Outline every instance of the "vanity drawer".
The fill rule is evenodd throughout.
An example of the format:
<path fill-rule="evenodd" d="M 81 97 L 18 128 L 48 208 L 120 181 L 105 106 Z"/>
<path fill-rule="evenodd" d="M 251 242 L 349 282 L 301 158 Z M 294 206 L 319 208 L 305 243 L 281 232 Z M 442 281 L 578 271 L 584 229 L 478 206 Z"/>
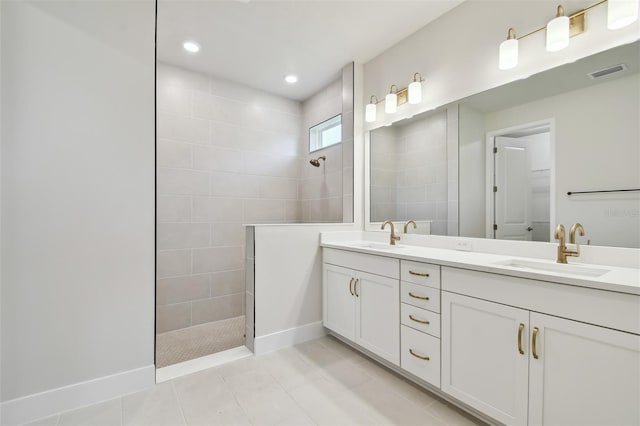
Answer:
<path fill-rule="evenodd" d="M 403 303 L 401 305 L 401 323 L 404 325 L 412 328 L 432 335 L 436 337 L 440 337 L 440 314 L 423 309 Z"/>
<path fill-rule="evenodd" d="M 401 368 L 423 380 L 435 386 L 440 387 L 440 339 L 413 329 L 403 325 L 401 328 Z"/>
<path fill-rule="evenodd" d="M 440 288 L 440 266 L 432 264 L 411 261 L 401 260 L 401 280 L 417 284 L 425 285 L 436 288 Z"/>
<path fill-rule="evenodd" d="M 323 262 L 326 263 L 365 272 L 397 279 L 399 278 L 399 260 L 393 258 L 385 257 L 329 248 L 323 248 Z"/>
<path fill-rule="evenodd" d="M 434 312 L 440 312 L 440 291 L 441 290 L 412 283 L 401 281 L 401 302 L 404 303 Z"/>

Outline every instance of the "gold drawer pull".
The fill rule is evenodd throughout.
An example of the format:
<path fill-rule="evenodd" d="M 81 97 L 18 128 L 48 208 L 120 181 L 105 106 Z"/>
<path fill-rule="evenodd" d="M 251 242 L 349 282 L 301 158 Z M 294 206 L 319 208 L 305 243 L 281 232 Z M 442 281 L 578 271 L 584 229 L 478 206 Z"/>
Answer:
<path fill-rule="evenodd" d="M 417 299 L 424 300 L 429 300 L 429 297 L 417 296 L 412 293 L 413 292 L 409 292 L 409 296 Z"/>
<path fill-rule="evenodd" d="M 422 360 L 428 361 L 431 359 L 427 356 L 422 356 L 417 354 L 411 349 L 409 349 L 410 354 L 417 358 L 418 358 Z"/>
<path fill-rule="evenodd" d="M 410 313 L 409 318 L 412 320 L 418 323 L 425 324 L 425 325 L 429 325 L 429 321 L 421 320 L 414 318 Z"/>
<path fill-rule="evenodd" d="M 423 277 L 428 277 L 431 276 L 427 273 L 423 273 L 417 272 L 410 270 L 409 269 L 409 273 L 412 275 Z"/>
<path fill-rule="evenodd" d="M 350 292 L 353 297 L 355 295 L 353 291 L 353 284 L 354 280 L 353 276 L 350 280 L 350 284 L 349 282 L 350 288 Z"/>
<path fill-rule="evenodd" d="M 518 335 L 518 349 L 520 354 L 524 354 L 524 351 L 522 347 L 522 336 L 525 325 L 522 323 L 519 324 Z"/>
<path fill-rule="evenodd" d="M 358 288 L 359 278 L 356 278 L 354 284 L 354 292 L 356 297 L 359 297 Z"/>
<path fill-rule="evenodd" d="M 539 329 L 538 327 L 534 327 L 533 329 L 532 342 L 532 352 L 534 359 L 538 359 L 539 358 L 537 352 L 537 346 L 536 346 L 538 331 L 539 333 Z"/>

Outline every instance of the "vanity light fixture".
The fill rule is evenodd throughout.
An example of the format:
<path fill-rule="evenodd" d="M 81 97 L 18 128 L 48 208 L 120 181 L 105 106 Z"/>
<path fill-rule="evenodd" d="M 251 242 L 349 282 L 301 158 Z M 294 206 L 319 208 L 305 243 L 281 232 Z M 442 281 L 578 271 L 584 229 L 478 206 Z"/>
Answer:
<path fill-rule="evenodd" d="M 422 100 L 422 83 L 424 79 L 420 73 L 416 72 L 413 76 L 413 81 L 406 87 L 399 90 L 396 84 L 391 85 L 389 93 L 384 97 L 385 109 L 385 114 L 393 114 L 397 112 L 397 107 L 408 102 L 410 104 L 419 104 Z M 371 95 L 369 104 L 366 105 L 365 112 L 365 121 L 369 123 L 375 122 L 377 118 L 377 104 L 381 102 L 375 95 Z"/>
<path fill-rule="evenodd" d="M 183 47 L 187 52 L 192 53 L 196 53 L 200 51 L 200 46 L 196 43 L 192 41 L 187 41 L 183 42 Z"/>
<path fill-rule="evenodd" d="M 385 113 L 389 114 L 393 114 L 397 112 L 398 100 L 397 92 L 398 92 L 396 84 L 391 85 L 389 94 L 386 95 L 385 100 Z M 394 86 L 396 91 L 394 93 Z"/>
<path fill-rule="evenodd" d="M 550 52 L 555 52 L 564 49 L 569 45 L 570 29 L 570 18 L 564 15 L 564 9 L 562 5 L 558 5 L 557 10 L 557 14 L 555 18 L 548 22 L 546 29 L 546 50 Z"/>
<path fill-rule="evenodd" d="M 518 63 L 518 41 L 541 31 L 546 31 L 546 50 L 552 52 L 558 51 L 568 46 L 569 38 L 585 32 L 585 16 L 586 12 L 604 3 L 608 3 L 608 28 L 612 30 L 622 28 L 631 24 L 637 20 L 640 0 L 602 0 L 569 16 L 565 16 L 563 5 L 558 5 L 556 16 L 544 26 L 517 38 L 514 28 L 509 28 L 507 40 L 500 43 L 499 56 L 499 69 L 506 70 L 516 67 Z"/>
<path fill-rule="evenodd" d="M 372 95 L 370 99 L 370 103 L 366 105 L 365 114 L 365 121 L 370 123 L 375 121 L 377 117 L 377 106 L 378 100 L 376 96 Z M 374 103 L 374 99 L 375 97 L 375 101 Z"/>
<path fill-rule="evenodd" d="M 409 104 L 419 104 L 422 100 L 422 83 L 423 79 L 420 73 L 416 72 L 413 77 L 413 82 L 409 84 L 408 89 L 408 100 Z"/>

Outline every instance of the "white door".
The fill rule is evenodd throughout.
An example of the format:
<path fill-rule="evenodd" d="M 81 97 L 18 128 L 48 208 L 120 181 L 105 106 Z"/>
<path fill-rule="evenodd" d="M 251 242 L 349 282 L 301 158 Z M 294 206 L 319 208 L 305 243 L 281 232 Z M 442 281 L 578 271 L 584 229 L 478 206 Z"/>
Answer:
<path fill-rule="evenodd" d="M 537 327 L 536 349 L 537 359 L 532 356 L 530 360 L 530 404 L 529 425 L 581 425 L 640 425 L 640 336 L 541 314 L 531 313 L 531 328 Z"/>
<path fill-rule="evenodd" d="M 497 227 L 495 234 L 495 239 L 524 240 L 532 240 L 531 213 L 530 162 L 526 142 L 516 138 L 502 137 L 495 137 L 495 146 L 497 150 L 494 160 L 495 183 L 494 194 L 495 223 Z"/>
<path fill-rule="evenodd" d="M 442 291 L 442 372 L 441 389 L 447 393 L 502 423 L 522 425 L 527 424 L 528 388 L 528 353 L 527 336 L 529 320 L 529 311 Z"/>
<path fill-rule="evenodd" d="M 323 322 L 324 326 L 341 335 L 351 340 L 355 340 L 355 334 L 356 328 L 355 323 L 356 319 L 355 312 L 356 299 L 354 291 L 355 273 L 350 269 L 328 264 L 324 264 L 323 271 Z"/>
<path fill-rule="evenodd" d="M 356 309 L 357 315 L 357 332 L 356 343 L 396 365 L 400 365 L 400 293 L 398 280 L 362 272 L 358 272 L 355 290 L 358 301 Z"/>

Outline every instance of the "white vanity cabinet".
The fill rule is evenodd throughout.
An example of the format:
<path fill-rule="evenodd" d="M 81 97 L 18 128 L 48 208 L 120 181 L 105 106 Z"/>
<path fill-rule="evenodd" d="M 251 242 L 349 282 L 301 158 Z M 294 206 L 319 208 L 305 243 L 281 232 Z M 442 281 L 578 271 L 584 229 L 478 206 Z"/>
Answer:
<path fill-rule="evenodd" d="M 637 296 L 575 288 L 536 281 L 443 267 L 442 320 L 442 390 L 474 408 L 505 424 L 553 425 L 613 425 L 640 424 L 640 336 L 634 333 L 637 324 L 633 324 L 633 312 L 637 312 Z M 616 324 L 615 318 L 607 324 L 624 331 L 583 323 L 597 317 L 593 308 L 619 314 L 622 319 Z M 563 314 L 572 318 L 558 318 Z"/>
<path fill-rule="evenodd" d="M 323 249 L 323 324 L 327 328 L 396 365 L 400 364 L 399 260 L 395 259 L 330 249 Z"/>

